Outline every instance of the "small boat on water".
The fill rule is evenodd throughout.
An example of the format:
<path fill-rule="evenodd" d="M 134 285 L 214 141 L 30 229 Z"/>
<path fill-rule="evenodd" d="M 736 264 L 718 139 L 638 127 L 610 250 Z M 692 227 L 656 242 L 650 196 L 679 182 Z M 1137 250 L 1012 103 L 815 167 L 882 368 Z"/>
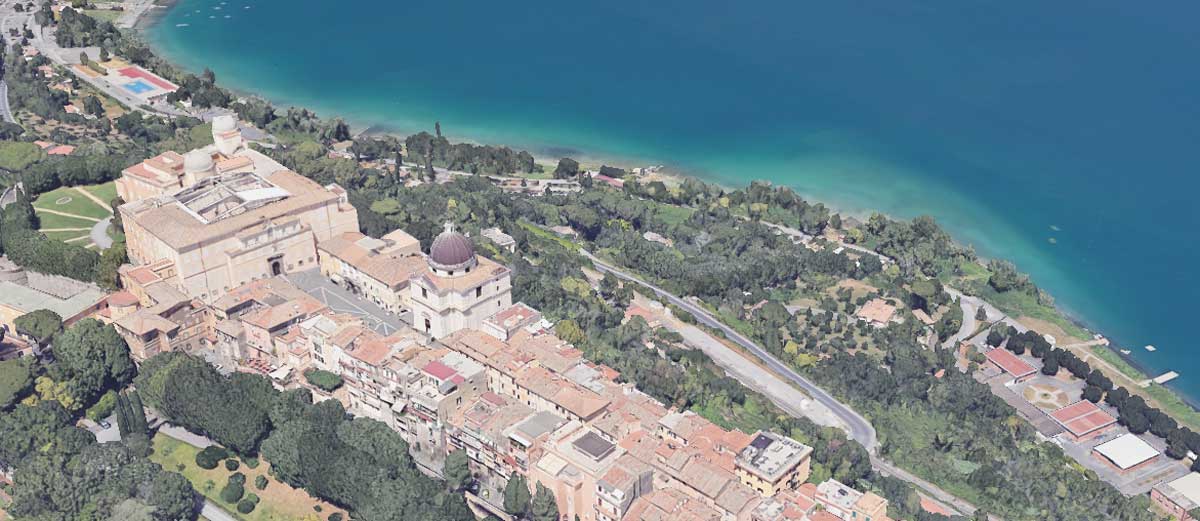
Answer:
<path fill-rule="evenodd" d="M 185 23 L 179 23 L 174 26 L 176 27 L 187 27 L 191 24 Z"/>
<path fill-rule="evenodd" d="M 1150 352 L 1154 352 L 1156 351 L 1156 347 L 1152 345 L 1146 345 L 1145 348 L 1145 350 Z"/>
<path fill-rule="evenodd" d="M 1131 351 L 1127 349 L 1121 349 L 1120 352 L 1121 354 L 1126 355 L 1127 355 L 1131 354 Z"/>

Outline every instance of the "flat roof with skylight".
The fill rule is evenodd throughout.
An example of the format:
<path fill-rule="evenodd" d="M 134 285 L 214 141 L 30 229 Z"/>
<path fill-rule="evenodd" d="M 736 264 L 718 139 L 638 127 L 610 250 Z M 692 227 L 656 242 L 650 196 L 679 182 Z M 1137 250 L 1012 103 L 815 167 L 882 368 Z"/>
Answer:
<path fill-rule="evenodd" d="M 741 468 L 771 483 L 776 482 L 796 468 L 803 460 L 811 454 L 812 448 L 786 437 L 770 432 L 760 431 L 748 445 L 736 456 L 736 464 Z"/>

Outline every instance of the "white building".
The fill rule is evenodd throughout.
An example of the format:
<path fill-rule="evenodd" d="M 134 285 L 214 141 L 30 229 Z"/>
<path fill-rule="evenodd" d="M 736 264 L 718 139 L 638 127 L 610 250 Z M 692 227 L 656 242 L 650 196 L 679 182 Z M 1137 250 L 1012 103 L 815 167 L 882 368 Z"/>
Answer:
<path fill-rule="evenodd" d="M 434 239 L 424 269 L 415 274 L 410 284 L 413 327 L 438 339 L 462 329 L 479 329 L 483 321 L 497 312 L 512 305 L 511 292 L 511 273 L 508 268 L 484 257 L 477 256 L 470 239 L 454 231 L 452 224 L 447 223 L 445 231 Z"/>

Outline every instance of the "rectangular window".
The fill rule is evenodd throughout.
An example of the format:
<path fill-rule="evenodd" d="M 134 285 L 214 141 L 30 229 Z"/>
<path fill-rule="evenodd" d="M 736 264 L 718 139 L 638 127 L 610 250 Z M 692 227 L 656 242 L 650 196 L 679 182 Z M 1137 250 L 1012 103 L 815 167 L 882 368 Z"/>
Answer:
<path fill-rule="evenodd" d="M 482 296 L 482 286 L 478 287 L 477 287 L 475 291 L 475 295 L 477 298 Z"/>
<path fill-rule="evenodd" d="M 422 298 L 427 298 L 428 296 L 427 289 L 423 287 L 421 289 Z"/>

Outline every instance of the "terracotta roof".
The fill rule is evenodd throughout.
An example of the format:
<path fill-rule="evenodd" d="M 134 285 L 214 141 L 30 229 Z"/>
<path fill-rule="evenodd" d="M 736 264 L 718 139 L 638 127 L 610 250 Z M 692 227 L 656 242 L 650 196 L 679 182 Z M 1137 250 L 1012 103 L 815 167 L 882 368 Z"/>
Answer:
<path fill-rule="evenodd" d="M 1050 416 L 1060 423 L 1072 434 L 1076 436 L 1083 436 L 1097 430 L 1116 423 L 1116 419 L 1093 403 L 1085 399 L 1051 412 Z"/>
<path fill-rule="evenodd" d="M 75 147 L 70 145 L 60 145 L 52 147 L 46 150 L 46 154 L 51 155 L 70 155 L 75 149 Z"/>
<path fill-rule="evenodd" d="M 1019 378 L 1033 374 L 1036 370 L 1033 366 L 1022 360 L 1016 355 L 1006 349 L 1000 348 L 993 348 L 985 353 L 986 358 L 1014 377 Z"/>
<path fill-rule="evenodd" d="M 885 324 L 891 320 L 896 311 L 896 307 L 888 303 L 882 299 L 876 298 L 866 303 L 857 311 L 856 316 L 874 323 Z"/>
<path fill-rule="evenodd" d="M 137 297 L 128 291 L 119 291 L 109 295 L 108 300 L 109 306 L 130 306 L 139 304 L 139 301 Z"/>
<path fill-rule="evenodd" d="M 392 344 L 384 338 L 371 338 L 372 335 L 367 334 L 368 338 L 366 340 L 359 343 L 348 354 L 354 358 L 372 366 L 378 367 L 393 353 Z"/>
<path fill-rule="evenodd" d="M 318 248 L 352 266 L 371 278 L 380 282 L 395 290 L 407 284 L 413 276 L 423 271 L 427 264 L 423 256 L 406 254 L 401 246 L 399 250 L 380 253 L 362 246 L 359 242 L 369 237 L 357 232 L 346 232 L 318 244 Z M 384 249 L 390 249 L 398 247 L 394 245 Z"/>
<path fill-rule="evenodd" d="M 454 369 L 453 369 L 439 361 L 434 360 L 429 363 L 421 370 L 439 380 L 446 380 L 457 374 Z"/>

